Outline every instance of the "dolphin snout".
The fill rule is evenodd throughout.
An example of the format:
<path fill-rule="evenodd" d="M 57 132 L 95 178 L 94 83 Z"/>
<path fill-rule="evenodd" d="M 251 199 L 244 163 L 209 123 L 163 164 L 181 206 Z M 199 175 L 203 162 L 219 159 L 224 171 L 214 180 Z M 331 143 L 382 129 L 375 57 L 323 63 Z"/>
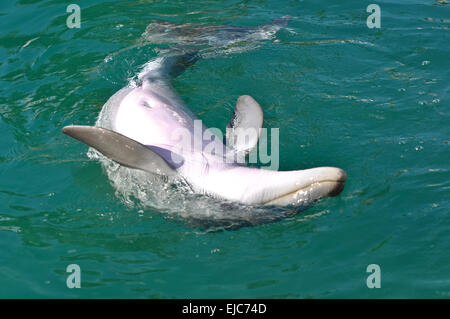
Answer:
<path fill-rule="evenodd" d="M 335 167 L 322 167 L 317 169 L 321 170 L 320 171 L 320 173 L 318 177 L 318 181 L 328 181 L 341 182 L 345 182 L 347 175 L 345 171 L 343 169 Z"/>
<path fill-rule="evenodd" d="M 347 179 L 347 173 L 343 170 L 338 168 L 336 173 L 337 177 L 335 183 L 334 182 L 334 187 L 330 192 L 328 196 L 332 197 L 336 196 L 340 194 L 344 188 L 346 179 Z"/>
<path fill-rule="evenodd" d="M 338 181 L 343 183 L 345 182 L 347 178 L 347 174 L 343 169 L 337 168 L 337 170 L 336 174 L 338 178 L 337 179 Z"/>
<path fill-rule="evenodd" d="M 323 181 L 319 182 L 319 187 L 321 187 L 323 191 L 322 197 L 328 196 L 332 197 L 336 196 L 340 194 L 344 188 L 347 177 L 347 173 L 343 169 L 332 167 L 325 167 L 324 169 L 325 171 L 323 177 Z"/>
<path fill-rule="evenodd" d="M 341 193 L 344 187 L 347 176 L 346 172 L 340 168 L 332 167 L 320 167 L 301 171 L 289 171 L 281 172 L 280 178 L 284 177 L 282 183 L 284 191 L 279 193 L 279 195 L 264 203 L 267 205 L 279 205 L 283 206 L 293 204 L 308 204 L 325 197 L 331 197 L 336 196 Z M 289 174 L 292 179 L 287 179 L 285 174 Z"/>

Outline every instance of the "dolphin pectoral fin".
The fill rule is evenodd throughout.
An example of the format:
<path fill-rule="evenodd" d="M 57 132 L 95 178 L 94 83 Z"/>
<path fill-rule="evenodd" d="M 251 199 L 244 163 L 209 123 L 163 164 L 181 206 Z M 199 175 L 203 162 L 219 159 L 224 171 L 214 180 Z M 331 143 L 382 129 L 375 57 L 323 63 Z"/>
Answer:
<path fill-rule="evenodd" d="M 243 95 L 238 98 L 232 118 L 227 126 L 226 135 L 226 144 L 233 149 L 238 154 L 246 156 L 257 145 L 259 137 L 260 137 L 264 119 L 264 115 L 261 107 L 250 95 Z"/>
<path fill-rule="evenodd" d="M 170 164 L 154 151 L 148 148 L 142 144 L 121 134 L 101 127 L 83 126 L 66 126 L 61 130 L 66 134 L 92 147 L 110 159 L 124 166 L 162 175 L 172 176 L 177 173 Z"/>

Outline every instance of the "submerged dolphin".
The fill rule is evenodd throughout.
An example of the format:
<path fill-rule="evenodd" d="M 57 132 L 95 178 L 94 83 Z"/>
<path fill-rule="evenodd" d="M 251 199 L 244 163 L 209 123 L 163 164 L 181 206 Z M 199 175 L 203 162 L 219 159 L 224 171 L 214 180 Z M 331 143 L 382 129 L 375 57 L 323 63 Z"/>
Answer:
<path fill-rule="evenodd" d="M 238 138 L 242 129 L 252 129 L 260 133 L 263 122 L 263 113 L 259 104 L 251 97 L 247 95 L 239 97 L 227 134 L 227 144 L 218 138 L 210 140 L 207 146 L 204 139 L 205 134 L 212 135 L 208 128 L 202 125 L 197 130 L 197 119 L 173 88 L 171 81 L 186 68 L 196 62 L 200 55 L 196 51 L 160 57 L 148 63 L 140 74 L 138 85 L 125 87 L 113 95 L 103 107 L 96 127 L 84 126 L 67 126 L 62 129 L 64 133 L 89 145 L 110 159 L 126 167 L 142 170 L 186 182 L 194 192 L 249 205 L 276 205 L 280 206 L 293 205 L 304 206 L 326 196 L 335 196 L 343 190 L 346 174 L 342 169 L 333 167 L 320 167 L 302 170 L 286 171 L 276 171 L 244 166 L 238 161 L 239 155 L 247 154 L 257 145 L 259 133 L 243 140 Z M 222 33 L 229 31 L 245 34 L 245 37 L 263 37 L 257 34 L 262 29 L 254 28 L 249 31 L 236 27 L 231 29 L 222 28 Z M 189 133 L 191 148 L 180 147 L 180 136 L 173 133 L 177 131 Z M 281 22 L 272 24 L 275 32 L 283 25 L 284 20 Z M 218 29 L 210 28 L 211 32 Z"/>
<path fill-rule="evenodd" d="M 142 36 L 142 42 L 161 43 L 176 43 L 177 47 L 184 46 L 211 46 L 215 49 L 232 45 L 243 41 L 251 42 L 271 39 L 278 30 L 287 26 L 290 16 L 286 15 L 273 21 L 272 23 L 255 27 L 246 27 L 227 25 L 188 24 L 179 25 L 162 21 L 158 21 L 147 26 L 145 31 Z"/>

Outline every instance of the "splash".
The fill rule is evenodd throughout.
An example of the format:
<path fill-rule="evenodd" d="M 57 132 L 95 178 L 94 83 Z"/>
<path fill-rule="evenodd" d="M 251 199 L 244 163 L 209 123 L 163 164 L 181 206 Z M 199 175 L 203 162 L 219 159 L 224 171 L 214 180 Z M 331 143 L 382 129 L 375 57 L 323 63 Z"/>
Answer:
<path fill-rule="evenodd" d="M 259 206 L 246 205 L 202 195 L 192 191 L 189 185 L 180 180 L 170 181 L 164 177 L 155 175 L 144 171 L 126 168 L 108 159 L 94 149 L 90 148 L 87 154 L 90 159 L 100 161 L 112 185 L 116 191 L 116 196 L 127 206 L 134 209 L 158 211 L 165 214 L 169 218 L 181 221 L 190 227 L 198 228 L 208 232 L 233 229 L 277 221 L 296 214 L 310 206 L 298 207 Z"/>

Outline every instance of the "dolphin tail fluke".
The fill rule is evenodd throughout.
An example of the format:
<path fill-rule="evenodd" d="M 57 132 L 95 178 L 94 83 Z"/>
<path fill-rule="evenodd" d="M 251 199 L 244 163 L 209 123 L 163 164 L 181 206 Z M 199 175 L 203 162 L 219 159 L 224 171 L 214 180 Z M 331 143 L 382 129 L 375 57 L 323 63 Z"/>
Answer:
<path fill-rule="evenodd" d="M 155 152 L 144 145 L 121 134 L 101 127 L 81 126 L 66 126 L 61 130 L 66 134 L 92 147 L 110 159 L 124 166 L 142 170 L 160 175 L 174 176 L 176 173 L 175 169 L 159 155 Z"/>
<path fill-rule="evenodd" d="M 199 51 L 195 50 L 190 50 L 183 52 L 174 52 L 169 55 L 161 57 L 151 61 L 144 66 L 144 68 L 139 77 L 142 79 L 152 79 L 156 78 L 171 79 L 175 78 L 180 75 L 189 67 L 196 63 L 200 56 Z"/>
<path fill-rule="evenodd" d="M 192 50 L 185 52 L 168 56 L 165 57 L 162 65 L 168 75 L 172 78 L 174 78 L 180 75 L 189 67 L 196 63 L 200 57 L 200 56 L 197 50 Z"/>
<path fill-rule="evenodd" d="M 231 147 L 238 156 L 246 156 L 257 145 L 259 137 L 260 137 L 264 119 L 262 108 L 250 95 L 243 95 L 238 98 L 232 118 L 227 126 L 226 135 L 226 142 L 227 146 Z"/>

